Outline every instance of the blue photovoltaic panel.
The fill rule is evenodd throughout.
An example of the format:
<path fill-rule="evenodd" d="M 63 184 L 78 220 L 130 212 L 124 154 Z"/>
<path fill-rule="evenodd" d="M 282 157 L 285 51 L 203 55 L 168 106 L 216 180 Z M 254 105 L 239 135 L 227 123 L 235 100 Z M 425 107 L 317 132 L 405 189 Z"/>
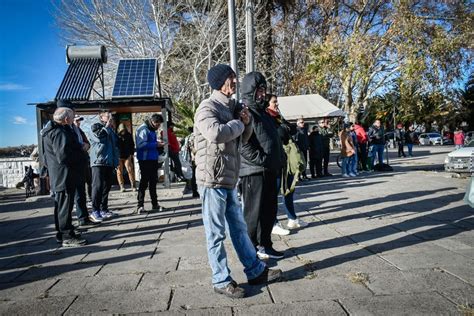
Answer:
<path fill-rule="evenodd" d="M 112 97 L 148 96 L 154 96 L 154 87 L 156 72 L 156 59 L 124 59 L 119 61 L 115 83 L 112 95 Z"/>

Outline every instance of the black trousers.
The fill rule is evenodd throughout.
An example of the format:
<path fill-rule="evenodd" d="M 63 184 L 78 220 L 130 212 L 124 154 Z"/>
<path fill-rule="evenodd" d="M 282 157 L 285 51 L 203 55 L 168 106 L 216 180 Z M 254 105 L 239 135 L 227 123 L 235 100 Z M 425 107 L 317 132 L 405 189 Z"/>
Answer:
<path fill-rule="evenodd" d="M 399 158 L 401 156 L 406 157 L 405 153 L 404 152 L 404 143 L 402 142 L 397 142 L 398 150 L 398 154 Z"/>
<path fill-rule="evenodd" d="M 312 177 L 319 176 L 319 177 L 322 176 L 322 158 L 318 157 L 315 157 L 311 158 L 310 156 L 310 162 L 309 164 L 310 170 Z"/>
<path fill-rule="evenodd" d="M 265 247 L 272 247 L 271 232 L 277 216 L 277 202 L 278 193 L 277 182 L 277 172 L 265 171 L 265 172 L 248 176 L 241 177 L 244 218 L 247 224 L 248 232 L 250 238 L 254 246 L 259 245 Z"/>
<path fill-rule="evenodd" d="M 170 151 L 169 152 L 169 156 L 172 162 L 172 170 L 176 175 L 178 177 L 182 179 L 184 179 L 184 177 L 182 171 L 182 166 L 179 157 L 179 153 L 174 153 Z"/>
<path fill-rule="evenodd" d="M 71 238 L 74 234 L 74 228 L 72 224 L 72 211 L 74 203 L 74 191 L 73 190 L 69 191 L 65 191 L 55 192 L 54 214 L 56 234 L 57 238 L 65 240 Z"/>
<path fill-rule="evenodd" d="M 194 162 L 192 162 L 192 173 L 191 184 L 191 188 L 194 195 L 198 194 L 198 190 L 196 178 L 196 166 Z"/>
<path fill-rule="evenodd" d="M 138 191 L 138 197 L 137 195 L 138 203 L 138 207 L 144 207 L 145 192 L 148 186 L 150 194 L 151 201 L 154 206 L 158 204 L 157 199 L 156 187 L 158 180 L 158 164 L 157 160 L 143 160 L 139 162 L 140 172 L 141 176 Z"/>
<path fill-rule="evenodd" d="M 368 170 L 367 165 L 367 143 L 359 143 L 358 150 L 358 156 L 362 166 L 363 171 L 364 170 Z"/>
<path fill-rule="evenodd" d="M 86 203 L 86 191 L 85 187 L 86 179 L 85 173 L 81 172 L 78 172 L 75 176 L 76 185 L 75 192 L 75 199 L 74 199 L 76 207 L 76 214 L 78 218 L 79 219 L 83 219 L 87 218 L 89 214 L 88 213 Z"/>
<path fill-rule="evenodd" d="M 306 165 L 305 164 L 305 169 L 302 173 L 302 175 L 305 179 L 307 177 L 306 173 L 306 169 L 308 165 L 308 150 L 303 150 L 301 151 L 304 157 Z"/>
<path fill-rule="evenodd" d="M 329 174 L 328 170 L 328 166 L 330 157 L 330 149 L 328 148 L 324 148 L 323 151 L 322 163 L 324 172 L 324 176 L 325 175 Z"/>
<path fill-rule="evenodd" d="M 113 172 L 114 168 L 106 166 L 95 166 L 91 168 L 92 170 L 92 206 L 94 211 L 101 210 L 108 210 L 108 195 L 110 191 L 113 179 Z"/>

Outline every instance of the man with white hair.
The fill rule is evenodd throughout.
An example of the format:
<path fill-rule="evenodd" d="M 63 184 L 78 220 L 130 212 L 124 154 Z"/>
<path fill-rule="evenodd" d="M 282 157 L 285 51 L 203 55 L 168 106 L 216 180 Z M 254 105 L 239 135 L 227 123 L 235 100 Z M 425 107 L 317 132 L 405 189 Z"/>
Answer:
<path fill-rule="evenodd" d="M 81 167 L 83 165 L 85 157 L 79 144 L 70 127 L 74 118 L 74 113 L 71 109 L 64 107 L 59 107 L 54 111 L 53 120 L 49 122 L 41 132 L 43 151 L 43 161 L 48 169 L 49 173 L 51 189 L 55 194 L 55 202 L 54 211 L 57 242 L 61 242 L 63 247 L 74 247 L 86 244 L 86 240 L 82 238 L 74 232 L 74 227 L 72 224 L 72 213 L 76 183 L 75 178 L 78 172 L 82 172 Z"/>

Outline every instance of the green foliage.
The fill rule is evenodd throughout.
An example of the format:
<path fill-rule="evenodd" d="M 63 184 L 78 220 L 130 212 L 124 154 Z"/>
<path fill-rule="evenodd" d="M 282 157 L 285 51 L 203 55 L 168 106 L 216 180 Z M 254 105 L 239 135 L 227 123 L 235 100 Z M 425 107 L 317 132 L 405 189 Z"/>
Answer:
<path fill-rule="evenodd" d="M 194 117 L 196 109 L 191 106 L 190 104 L 184 101 L 175 101 L 173 103 L 177 113 L 175 121 L 175 132 L 176 136 L 181 137 L 187 137 L 190 133 L 189 129 L 193 127 L 194 123 Z"/>

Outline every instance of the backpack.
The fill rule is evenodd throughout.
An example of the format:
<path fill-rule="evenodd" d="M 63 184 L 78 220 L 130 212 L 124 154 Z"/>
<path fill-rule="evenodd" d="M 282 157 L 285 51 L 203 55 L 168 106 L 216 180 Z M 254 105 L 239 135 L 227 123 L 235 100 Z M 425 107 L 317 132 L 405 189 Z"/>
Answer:
<path fill-rule="evenodd" d="M 282 179 L 282 194 L 286 195 L 294 191 L 299 176 L 302 172 L 306 170 L 306 161 L 302 153 L 298 148 L 294 142 L 290 139 L 287 145 L 283 145 L 284 150 L 287 157 L 287 165 L 283 172 Z M 288 174 L 294 174 L 293 182 L 288 187 L 288 183 L 286 181 Z"/>

